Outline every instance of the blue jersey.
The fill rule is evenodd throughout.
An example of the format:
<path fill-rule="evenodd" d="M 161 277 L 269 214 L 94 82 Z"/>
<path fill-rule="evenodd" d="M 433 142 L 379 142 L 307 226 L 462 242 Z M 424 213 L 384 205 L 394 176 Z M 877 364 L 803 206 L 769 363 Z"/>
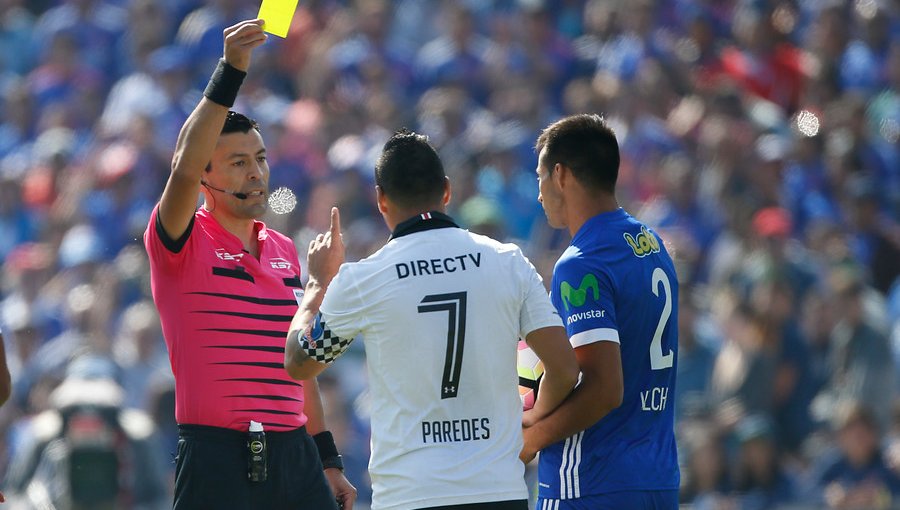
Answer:
<path fill-rule="evenodd" d="M 550 499 L 570 499 L 619 491 L 670 490 L 679 488 L 680 479 L 674 434 L 674 390 L 677 354 L 677 317 L 678 287 L 673 263 L 658 235 L 619 208 L 591 218 L 581 227 L 555 266 L 552 281 L 551 299 L 564 321 L 571 343 L 577 347 L 600 341 L 612 341 L 620 344 L 624 383 L 624 394 L 621 406 L 584 431 L 541 450 L 539 465 L 539 496 Z"/>

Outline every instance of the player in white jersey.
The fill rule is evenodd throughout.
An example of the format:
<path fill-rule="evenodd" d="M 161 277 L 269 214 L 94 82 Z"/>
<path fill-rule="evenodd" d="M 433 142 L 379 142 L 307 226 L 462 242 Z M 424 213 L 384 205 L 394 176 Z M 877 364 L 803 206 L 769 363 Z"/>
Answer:
<path fill-rule="evenodd" d="M 437 154 L 424 136 L 402 130 L 388 141 L 375 169 L 377 203 L 392 236 L 384 247 L 361 262 L 344 264 L 337 208 L 332 210 L 332 228 L 310 244 L 308 268 L 310 278 L 302 304 L 294 320 L 286 342 L 285 367 L 293 378 L 304 379 L 318 374 L 360 334 L 366 349 L 372 407 L 372 455 L 369 468 L 373 486 L 373 509 L 403 510 L 425 508 L 514 510 L 527 509 L 524 466 L 518 457 L 522 447 L 522 423 L 530 424 L 552 411 L 574 387 L 579 370 L 560 318 L 549 300 L 539 275 L 518 247 L 460 229 L 444 211 L 450 197 L 450 185 Z M 517 341 L 523 337 L 544 362 L 545 374 L 536 405 L 523 416 L 516 365 Z"/>

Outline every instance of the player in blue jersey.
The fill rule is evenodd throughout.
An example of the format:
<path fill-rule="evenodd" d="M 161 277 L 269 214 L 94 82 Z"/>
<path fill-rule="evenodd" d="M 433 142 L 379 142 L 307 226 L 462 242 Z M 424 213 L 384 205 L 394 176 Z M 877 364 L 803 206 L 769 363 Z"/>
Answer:
<path fill-rule="evenodd" d="M 530 461 L 540 450 L 538 510 L 677 509 L 680 480 L 674 434 L 674 392 L 677 352 L 677 319 L 678 285 L 673 263 L 658 235 L 620 208 L 614 195 L 620 154 L 614 133 L 599 115 L 573 115 L 548 126 L 537 139 L 539 198 L 551 227 L 568 229 L 573 239 L 554 267 L 550 297 L 564 321 L 583 375 L 581 383 L 565 402 L 550 415 L 524 430 L 523 461 Z"/>

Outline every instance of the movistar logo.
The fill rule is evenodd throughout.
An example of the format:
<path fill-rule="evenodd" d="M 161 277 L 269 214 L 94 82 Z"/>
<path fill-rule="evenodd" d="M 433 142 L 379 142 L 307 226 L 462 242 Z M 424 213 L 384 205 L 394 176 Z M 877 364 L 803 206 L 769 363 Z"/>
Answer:
<path fill-rule="evenodd" d="M 597 279 L 593 274 L 587 274 L 582 279 L 578 288 L 573 287 L 569 282 L 563 281 L 560 286 L 560 295 L 566 311 L 570 310 L 570 306 L 575 307 L 579 307 L 584 305 L 588 296 L 588 291 L 592 291 L 593 300 L 596 301 L 599 299 L 599 287 Z"/>
<path fill-rule="evenodd" d="M 637 257 L 643 257 L 652 253 L 658 253 L 660 250 L 659 240 L 647 230 L 646 226 L 642 226 L 641 231 L 636 238 L 627 233 L 623 234 L 625 239 Z"/>

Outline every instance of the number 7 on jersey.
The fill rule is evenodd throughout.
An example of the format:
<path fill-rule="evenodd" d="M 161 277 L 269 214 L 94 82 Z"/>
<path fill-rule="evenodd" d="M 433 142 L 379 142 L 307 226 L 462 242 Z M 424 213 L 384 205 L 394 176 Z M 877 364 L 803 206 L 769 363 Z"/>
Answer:
<path fill-rule="evenodd" d="M 453 293 L 428 295 L 423 298 L 418 307 L 418 313 L 444 312 L 445 310 L 448 314 L 448 327 L 446 351 L 441 388 L 441 399 L 456 398 L 458 393 L 464 345 L 466 324 L 466 308 L 467 292 L 457 292 Z"/>

